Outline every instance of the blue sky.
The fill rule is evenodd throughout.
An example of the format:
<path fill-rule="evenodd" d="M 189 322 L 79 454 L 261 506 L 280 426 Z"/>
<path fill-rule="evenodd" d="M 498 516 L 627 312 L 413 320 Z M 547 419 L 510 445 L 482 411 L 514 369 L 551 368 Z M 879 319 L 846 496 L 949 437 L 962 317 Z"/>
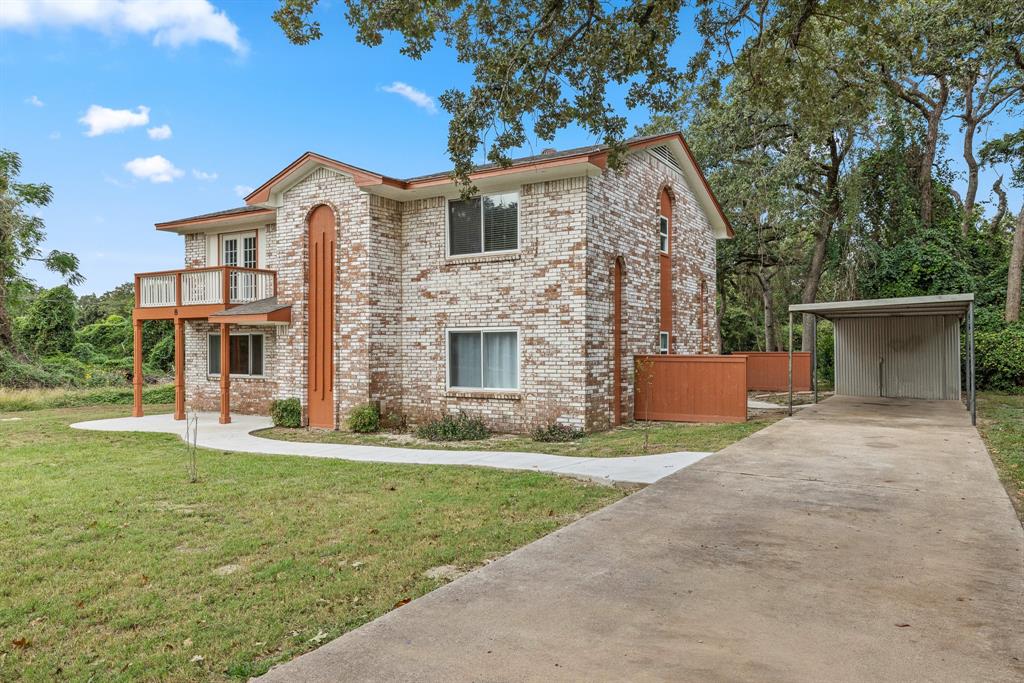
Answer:
<path fill-rule="evenodd" d="M 54 186 L 54 202 L 42 211 L 48 234 L 47 248 L 67 249 L 79 255 L 86 280 L 78 292 L 102 292 L 130 279 L 134 272 L 182 267 L 182 240 L 153 230 L 156 222 L 242 205 L 243 188 L 257 186 L 308 149 L 389 175 L 411 176 L 450 168 L 446 153 L 447 115 L 421 99 L 419 104 L 389 89 L 398 81 L 435 100 L 445 88 L 466 86 L 471 71 L 442 46 L 418 63 L 401 56 L 396 38 L 373 50 L 356 44 L 338 3 L 320 3 L 325 38 L 306 47 L 291 46 L 270 17 L 277 3 L 193 0 L 187 12 L 170 2 L 171 13 L 140 15 L 114 3 L 100 4 L 101 11 L 84 10 L 73 19 L 45 4 L 21 16 L 17 0 L 4 0 L 6 16 L 0 18 L 0 128 L 4 145 L 23 155 L 23 181 L 44 181 Z M 587 133 L 571 128 L 560 133 L 554 144 L 562 148 L 595 142 Z M 29 272 L 41 285 L 54 286 L 60 279 L 37 268 Z M 983 176 L 979 198 L 986 200 L 994 175 Z M 646 111 L 628 112 L 632 126 L 646 122 Z M 677 47 L 681 61 L 689 50 L 685 32 Z M 950 123 L 950 151 L 960 148 L 954 125 Z M 1020 191 L 1011 194 L 1012 210 L 1019 209 Z M 534 151 L 548 145 L 537 140 Z"/>

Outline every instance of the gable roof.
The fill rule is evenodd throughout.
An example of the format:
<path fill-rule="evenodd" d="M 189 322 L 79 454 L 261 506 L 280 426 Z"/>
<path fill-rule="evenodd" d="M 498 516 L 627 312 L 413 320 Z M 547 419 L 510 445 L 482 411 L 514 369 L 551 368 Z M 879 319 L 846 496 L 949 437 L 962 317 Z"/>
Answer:
<path fill-rule="evenodd" d="M 269 211 L 280 204 L 280 197 L 286 190 L 318 168 L 326 167 L 350 176 L 362 190 L 402 201 L 457 192 L 450 170 L 402 179 L 386 176 L 312 152 L 307 151 L 244 198 L 247 204 L 253 211 L 262 209 Z M 558 179 L 582 175 L 598 175 L 606 169 L 609 150 L 608 145 L 592 145 L 559 151 L 552 151 L 514 159 L 506 166 L 492 163 L 475 166 L 469 177 L 482 191 L 508 180 L 505 176 L 521 175 L 526 182 Z M 675 166 L 681 171 L 711 224 L 718 238 L 732 237 L 735 233 L 681 133 L 676 132 L 632 138 L 626 141 L 627 153 L 649 148 L 665 147 Z M 242 212 L 245 207 L 156 225 L 162 229 L 173 229 L 207 221 L 219 221 Z"/>

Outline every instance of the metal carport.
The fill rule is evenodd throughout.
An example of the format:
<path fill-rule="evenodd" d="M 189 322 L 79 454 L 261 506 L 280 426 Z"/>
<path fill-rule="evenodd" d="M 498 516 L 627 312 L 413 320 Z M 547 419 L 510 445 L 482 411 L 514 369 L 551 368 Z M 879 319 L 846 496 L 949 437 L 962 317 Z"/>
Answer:
<path fill-rule="evenodd" d="M 963 373 L 972 425 L 976 422 L 975 399 L 974 336 L 974 294 L 955 294 L 930 296 L 832 302 L 790 305 L 789 310 L 790 333 L 789 354 L 789 408 L 792 415 L 792 331 L 794 314 L 809 314 L 815 317 L 811 331 L 813 355 L 813 386 L 817 399 L 817 363 L 816 342 L 818 317 L 833 321 L 834 329 L 836 394 L 841 395 L 940 400 L 961 400 L 961 380 L 960 323 L 966 319 L 966 357 L 963 364 Z"/>

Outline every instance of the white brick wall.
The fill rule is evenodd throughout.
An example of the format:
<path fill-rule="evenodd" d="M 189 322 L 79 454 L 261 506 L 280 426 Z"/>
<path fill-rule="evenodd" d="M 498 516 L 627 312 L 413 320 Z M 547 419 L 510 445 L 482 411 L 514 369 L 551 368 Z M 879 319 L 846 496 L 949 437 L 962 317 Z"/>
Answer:
<path fill-rule="evenodd" d="M 232 382 L 233 404 L 262 409 L 270 399 L 296 397 L 306 404 L 306 338 L 307 216 L 318 204 L 333 208 L 338 225 L 335 306 L 335 400 L 338 426 L 355 405 L 372 400 L 416 423 L 446 412 L 462 411 L 484 417 L 495 428 L 520 432 L 555 421 L 595 430 L 608 427 L 612 418 L 612 269 L 617 255 L 625 260 L 623 331 L 624 418 L 631 417 L 633 354 L 656 352 L 659 313 L 657 231 L 660 189 L 667 186 L 673 194 L 673 235 L 674 353 L 700 352 L 699 280 L 706 279 L 706 335 L 714 344 L 715 242 L 712 230 L 678 170 L 644 151 L 631 154 L 624 169 L 593 178 L 579 177 L 520 187 L 520 252 L 511 255 L 447 258 L 445 252 L 446 201 L 441 197 L 399 202 L 363 193 L 348 176 L 322 167 L 286 191 L 275 223 L 266 230 L 267 267 L 278 269 L 278 301 L 292 305 L 292 324 L 267 332 L 267 380 Z M 446 328 L 511 327 L 520 330 L 520 391 L 497 394 L 446 391 Z M 190 323 L 186 340 L 189 396 L 209 407 L 219 396 L 219 386 L 205 377 L 205 327 Z M 186 259 L 199 264 L 199 250 L 186 238 Z"/>

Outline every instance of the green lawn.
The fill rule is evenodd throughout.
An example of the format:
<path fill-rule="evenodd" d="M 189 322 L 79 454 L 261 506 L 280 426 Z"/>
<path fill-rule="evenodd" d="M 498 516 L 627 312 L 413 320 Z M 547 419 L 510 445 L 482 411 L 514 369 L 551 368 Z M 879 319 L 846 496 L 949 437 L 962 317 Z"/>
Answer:
<path fill-rule="evenodd" d="M 744 423 L 715 424 L 651 423 L 648 430 L 641 422 L 608 431 L 590 434 L 570 442 L 547 443 L 534 441 L 531 437 L 519 435 L 495 435 L 485 440 L 439 443 L 417 438 L 410 434 L 381 433 L 368 435 L 344 431 L 326 431 L 299 429 L 273 428 L 256 432 L 259 436 L 281 440 L 441 449 L 535 452 L 562 455 L 598 457 L 632 456 L 680 451 L 715 452 L 749 435 L 785 416 L 781 414 L 754 419 Z M 645 429 L 649 437 L 649 449 L 644 452 Z"/>
<path fill-rule="evenodd" d="M 125 407 L 106 406 L 0 414 L 0 676 L 0 680 L 210 680 L 248 677 L 311 649 L 439 586 L 445 579 L 425 578 L 425 571 L 446 564 L 468 569 L 504 554 L 626 494 L 621 490 L 535 473 L 448 467 L 406 466 L 199 451 L 199 483 L 187 483 L 185 444 L 171 435 L 71 431 L 66 425 L 74 421 L 127 415 Z"/>
<path fill-rule="evenodd" d="M 991 392 L 980 392 L 977 397 L 978 427 L 985 441 L 1000 477 L 1021 520 L 1024 524 L 1024 395 L 1014 395 Z"/>

